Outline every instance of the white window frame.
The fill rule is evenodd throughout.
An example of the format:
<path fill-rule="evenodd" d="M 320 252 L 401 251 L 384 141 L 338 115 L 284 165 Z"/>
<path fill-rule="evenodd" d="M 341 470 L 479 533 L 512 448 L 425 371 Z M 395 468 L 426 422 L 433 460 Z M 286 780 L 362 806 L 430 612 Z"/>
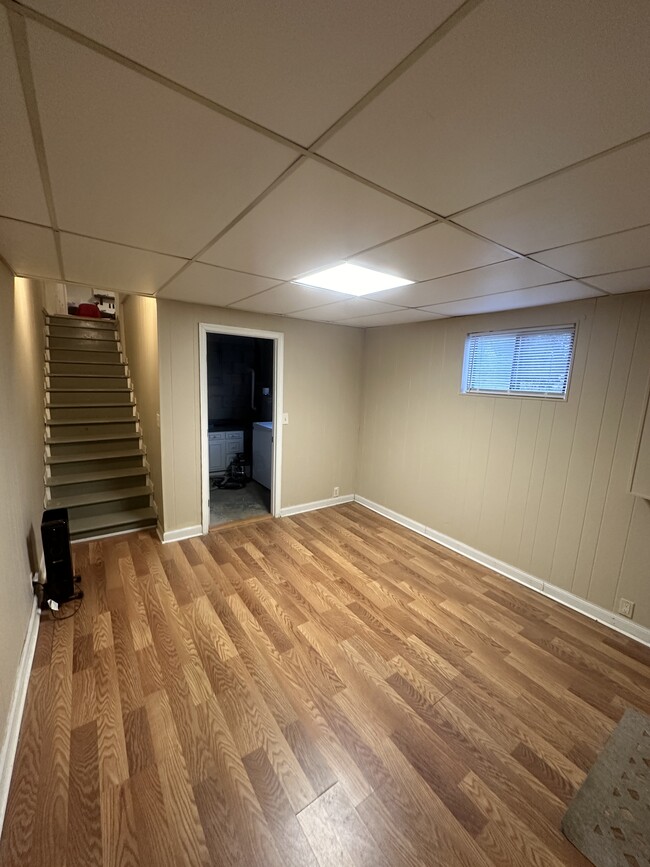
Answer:
<path fill-rule="evenodd" d="M 535 399 L 564 401 L 568 399 L 578 334 L 578 322 L 544 326 L 539 326 L 505 329 L 495 329 L 488 331 L 468 333 L 465 338 L 461 384 L 461 395 L 503 397 L 525 399 Z M 494 334 L 505 335 L 512 334 L 516 335 L 531 333 L 548 333 L 568 329 L 573 329 L 573 341 L 567 373 L 566 386 L 563 395 L 551 392 L 534 392 L 519 390 L 490 390 L 468 389 L 467 384 L 469 369 L 470 348 L 472 339 Z"/>

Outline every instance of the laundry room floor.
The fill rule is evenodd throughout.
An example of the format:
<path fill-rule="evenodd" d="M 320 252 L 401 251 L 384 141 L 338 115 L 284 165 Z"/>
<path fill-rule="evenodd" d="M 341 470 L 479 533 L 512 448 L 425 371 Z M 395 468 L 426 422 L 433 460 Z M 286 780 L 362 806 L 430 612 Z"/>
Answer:
<path fill-rule="evenodd" d="M 211 488 L 210 497 L 210 526 L 219 525 L 262 515 L 270 513 L 270 490 L 251 480 L 243 489 L 229 489 Z"/>

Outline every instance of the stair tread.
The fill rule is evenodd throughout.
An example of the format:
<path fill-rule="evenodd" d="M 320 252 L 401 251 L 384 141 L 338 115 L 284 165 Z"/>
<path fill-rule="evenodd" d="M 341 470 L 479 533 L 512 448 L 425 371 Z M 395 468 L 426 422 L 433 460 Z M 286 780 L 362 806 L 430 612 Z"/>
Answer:
<path fill-rule="evenodd" d="M 107 441 L 125 439 L 135 439 L 141 436 L 140 432 L 97 435 L 75 436 L 67 436 L 59 438 L 53 437 L 45 437 L 45 444 L 52 445 L 70 443 L 77 443 L 101 441 Z"/>
<path fill-rule="evenodd" d="M 46 322 L 47 329 L 58 328 L 62 328 L 67 329 L 68 333 L 63 335 L 50 334 L 47 336 L 59 336 L 67 338 L 69 333 L 72 339 L 84 339 L 71 336 L 76 332 L 91 332 L 95 335 L 107 335 L 100 339 L 115 339 L 118 334 L 118 329 L 114 327 L 110 328 L 100 327 L 94 327 L 85 323 L 79 326 L 71 326 L 70 323 L 56 322 Z M 87 339 L 97 339 L 93 337 Z"/>
<path fill-rule="evenodd" d="M 96 351 L 109 352 L 120 352 L 120 349 L 107 349 L 102 346 L 97 347 L 93 344 L 100 343 L 108 344 L 113 343 L 117 347 L 119 340 L 107 341 L 96 341 L 91 339 L 85 345 L 69 346 L 49 346 L 50 335 L 46 337 L 48 342 L 45 348 L 50 351 L 73 351 L 92 352 Z M 78 341 L 84 338 L 71 338 L 52 335 L 52 339 L 68 340 L 73 339 Z"/>
<path fill-rule="evenodd" d="M 79 518 L 70 517 L 70 530 L 73 537 L 83 534 L 97 533 L 103 530 L 110 532 L 114 529 L 131 525 L 144 526 L 155 526 L 157 519 L 156 513 L 153 507 L 143 509 L 127 510 L 95 516 Z"/>
<path fill-rule="evenodd" d="M 98 424 L 98 425 L 113 424 L 127 424 L 136 422 L 140 419 L 135 415 L 124 418 L 91 418 L 54 420 L 50 419 L 45 420 L 45 426 L 52 426 L 73 425 L 71 426 Z"/>
<path fill-rule="evenodd" d="M 46 321 L 57 320 L 67 323 L 77 322 L 77 321 L 94 323 L 101 322 L 111 323 L 111 325 L 117 326 L 118 320 L 117 318 L 113 319 L 102 317 L 85 317 L 76 315 L 60 313 L 47 313 L 45 316 Z"/>
<path fill-rule="evenodd" d="M 98 344 L 101 346 L 112 345 L 116 346 L 119 342 L 119 338 L 117 334 L 105 337 L 72 336 L 57 334 L 46 334 L 46 339 L 47 343 L 46 348 L 51 349 L 63 348 L 70 349 L 83 349 Z M 83 344 L 80 346 L 67 346 L 63 347 L 50 345 L 52 340 L 60 340 L 69 341 Z"/>
<path fill-rule="evenodd" d="M 129 407 L 133 408 L 136 406 L 135 402 L 126 401 L 112 403 L 100 402 L 68 403 L 47 404 L 47 409 L 68 409 L 101 408 Z"/>
<path fill-rule="evenodd" d="M 88 378 L 99 379 L 110 378 L 112 379 L 123 378 L 127 379 L 126 374 L 117 373 L 113 374 L 107 373 L 73 373 L 47 373 L 46 375 L 51 378 L 59 377 L 81 379 Z"/>
<path fill-rule="evenodd" d="M 150 484 L 142 486 L 135 486 L 128 488 L 118 488 L 110 490 L 102 491 L 53 498 L 47 502 L 47 508 L 71 508 L 90 505 L 117 500 L 129 499 L 135 497 L 149 496 L 153 490 Z"/>
<path fill-rule="evenodd" d="M 65 364 L 90 366 L 91 365 L 115 365 L 126 366 L 127 363 L 122 354 L 121 350 L 103 350 L 101 353 L 96 351 L 89 352 L 85 349 L 48 348 L 45 359 L 45 364 Z M 109 359 L 101 361 L 95 360 L 100 354 L 105 355 L 109 355 Z M 72 358 L 68 357 L 71 353 L 81 353 Z M 59 357 L 62 355 L 67 357 Z"/>
<path fill-rule="evenodd" d="M 112 366 L 118 364 L 122 367 L 126 367 L 126 362 L 120 361 L 72 361 L 68 358 L 51 358 L 44 363 L 49 364 L 95 364 L 99 366 L 108 364 Z M 64 374 L 60 373 L 59 376 L 69 376 L 69 374 Z"/>
<path fill-rule="evenodd" d="M 69 387 L 67 388 L 56 388 L 46 387 L 46 392 L 51 392 L 62 393 L 69 392 L 92 393 L 117 392 L 124 391 L 131 391 L 130 386 L 125 386 L 121 388 L 73 388 Z"/>
<path fill-rule="evenodd" d="M 99 481 L 104 481 L 113 478 L 118 479 L 135 477 L 141 475 L 148 475 L 149 471 L 148 467 L 143 465 L 138 467 L 124 468 L 117 468 L 106 470 L 99 470 L 95 471 L 50 477 L 45 480 L 46 486 L 51 488 L 71 484 L 78 484 Z"/>
<path fill-rule="evenodd" d="M 116 458 L 141 457 L 145 455 L 145 449 L 123 449 L 114 451 L 100 452 L 90 452 L 71 455 L 64 455 L 46 456 L 45 461 L 46 465 L 62 464 L 67 463 L 79 463 L 94 460 L 100 460 Z"/>
<path fill-rule="evenodd" d="M 50 354 L 55 353 L 68 353 L 72 352 L 79 353 L 86 355 L 88 354 L 88 347 L 86 346 L 69 347 L 51 346 L 46 346 L 45 348 Z M 116 346 L 114 347 L 102 348 L 101 351 L 112 355 L 121 355 L 122 349 L 117 346 L 118 341 L 116 341 Z M 71 359 L 60 359 L 63 361 L 71 361 Z M 91 362 L 83 362 L 87 364 Z"/>
<path fill-rule="evenodd" d="M 100 325 L 99 328 L 95 325 L 86 321 L 82 322 L 46 322 L 45 325 L 49 328 L 66 328 L 70 331 L 94 331 L 98 334 L 117 334 L 117 329 L 112 323 L 108 327 Z"/>
<path fill-rule="evenodd" d="M 56 328 L 67 329 L 67 330 L 71 336 L 77 331 L 91 331 L 98 334 L 105 334 L 113 336 L 118 334 L 118 329 L 114 327 L 96 327 L 91 324 L 90 325 L 85 322 L 82 324 L 62 322 L 46 322 L 46 327 L 49 329 Z M 54 335 L 50 334 L 49 336 L 67 336 L 67 334 Z"/>

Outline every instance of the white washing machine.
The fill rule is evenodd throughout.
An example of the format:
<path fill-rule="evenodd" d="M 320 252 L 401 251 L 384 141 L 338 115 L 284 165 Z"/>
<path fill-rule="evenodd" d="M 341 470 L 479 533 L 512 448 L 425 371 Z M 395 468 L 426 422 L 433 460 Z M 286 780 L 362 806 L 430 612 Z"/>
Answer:
<path fill-rule="evenodd" d="M 272 486 L 273 446 L 273 422 L 253 422 L 252 478 L 257 482 L 270 490 Z"/>

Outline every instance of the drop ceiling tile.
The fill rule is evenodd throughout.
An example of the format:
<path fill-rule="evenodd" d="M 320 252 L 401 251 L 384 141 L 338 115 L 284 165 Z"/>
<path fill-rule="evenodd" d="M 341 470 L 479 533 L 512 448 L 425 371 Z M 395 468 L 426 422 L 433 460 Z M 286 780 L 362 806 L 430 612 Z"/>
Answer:
<path fill-rule="evenodd" d="M 37 95 L 58 220 L 62 229 L 191 258 L 295 159 L 295 152 L 129 69 L 30 21 L 28 27 Z"/>
<path fill-rule="evenodd" d="M 53 232 L 51 229 L 9 219 L 0 218 L 0 254 L 10 266 L 17 275 L 43 277 L 61 279 Z"/>
<path fill-rule="evenodd" d="M 446 223 L 437 223 L 352 258 L 352 262 L 416 281 L 426 280 L 513 258 L 513 255 L 493 243 L 484 241 Z"/>
<path fill-rule="evenodd" d="M 307 159 L 283 180 L 275 189 L 201 257 L 202 261 L 247 272 L 270 275 L 286 280 L 324 266 L 332 265 L 362 249 L 370 247 L 429 222 L 431 218 L 421 212 L 313 160 Z"/>
<path fill-rule="evenodd" d="M 358 327 L 373 327 L 406 324 L 437 319 L 444 318 L 441 314 L 437 314 L 421 310 L 398 310 L 391 312 L 359 317 L 343 320 L 342 324 Z"/>
<path fill-rule="evenodd" d="M 616 273 L 612 273 L 588 278 L 590 283 L 608 292 L 615 293 L 621 293 L 650 290 L 650 267 L 643 267 Z"/>
<path fill-rule="evenodd" d="M 650 184 L 650 139 L 642 140 L 482 205 L 454 217 L 454 221 L 522 253 L 530 253 L 580 241 L 650 223 L 650 197 L 646 194 Z"/>
<path fill-rule="evenodd" d="M 277 314 L 286 314 L 312 307 L 341 300 L 342 294 L 329 290 L 290 283 L 285 283 L 233 304 L 235 308 L 262 313 Z"/>
<path fill-rule="evenodd" d="M 194 262 L 158 292 L 158 297 L 219 306 L 226 306 L 249 296 L 262 292 L 276 282 L 271 279 L 220 268 L 213 266 Z"/>
<path fill-rule="evenodd" d="M 544 266 L 525 259 L 519 258 L 416 284 L 372 294 L 369 298 L 411 307 L 421 307 L 432 304 L 515 290 L 557 281 L 566 280 L 565 276 Z"/>
<path fill-rule="evenodd" d="M 338 322 L 345 319 L 387 312 L 395 312 L 397 308 L 362 298 L 354 298 L 333 303 L 292 313 L 291 317 L 319 321 Z"/>
<path fill-rule="evenodd" d="M 621 269 L 639 268 L 650 263 L 650 226 L 643 226 L 638 228 L 550 250 L 535 254 L 533 258 L 548 265 L 558 268 L 574 277 L 581 277 L 612 272 Z"/>
<path fill-rule="evenodd" d="M 183 259 L 136 249 L 113 243 L 86 238 L 61 232 L 62 251 L 66 280 L 128 293 L 153 294 L 160 285 L 179 269 L 185 263 Z"/>
<path fill-rule="evenodd" d="M 539 306 L 598 296 L 603 294 L 576 281 L 566 281 L 562 283 L 557 283 L 504 293 L 495 294 L 435 305 L 425 309 L 448 316 L 459 316 L 493 312 Z"/>
<path fill-rule="evenodd" d="M 0 213 L 17 219 L 49 225 L 50 221 L 42 186 L 20 79 L 10 31 L 7 12 L 4 7 L 0 7 L 0 106 L 3 130 L 0 136 Z"/>
<path fill-rule="evenodd" d="M 627 0 L 623 3 L 553 0 L 485 0 L 319 149 L 327 157 L 382 185 L 443 214 L 455 212 L 647 132 L 650 25 L 648 0 Z"/>
<path fill-rule="evenodd" d="M 33 0 L 29 5 L 156 71 L 298 142 L 311 143 L 458 7 L 462 0 L 410 0 L 407 14 L 392 0 L 362 0 L 304 4 L 304 0 L 246 3 L 203 0 L 187 5 L 156 0 L 115 0 L 102 6 L 101 15 L 91 4 L 77 0 Z"/>

